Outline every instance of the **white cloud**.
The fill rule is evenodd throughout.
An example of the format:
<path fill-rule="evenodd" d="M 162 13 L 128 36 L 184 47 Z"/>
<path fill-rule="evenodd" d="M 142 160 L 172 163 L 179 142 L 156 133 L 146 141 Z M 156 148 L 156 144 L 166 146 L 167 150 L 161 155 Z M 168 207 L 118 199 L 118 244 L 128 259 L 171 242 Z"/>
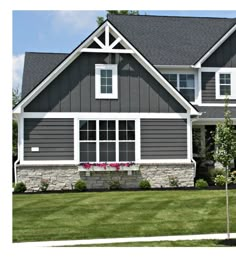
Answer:
<path fill-rule="evenodd" d="M 96 22 L 97 16 L 103 16 L 105 17 L 106 12 L 104 11 L 68 11 L 64 10 L 66 11 L 57 11 L 53 12 L 53 26 L 58 30 L 62 29 L 61 28 L 61 27 L 66 28 L 68 28 L 66 29 L 73 33 L 77 33 L 80 31 L 89 31 L 93 30 L 97 27 L 97 23 Z"/>
<path fill-rule="evenodd" d="M 17 89 L 21 90 L 22 80 L 23 73 L 24 59 L 24 54 L 19 54 L 21 55 L 13 55 L 13 88 L 15 89 L 19 88 Z"/>

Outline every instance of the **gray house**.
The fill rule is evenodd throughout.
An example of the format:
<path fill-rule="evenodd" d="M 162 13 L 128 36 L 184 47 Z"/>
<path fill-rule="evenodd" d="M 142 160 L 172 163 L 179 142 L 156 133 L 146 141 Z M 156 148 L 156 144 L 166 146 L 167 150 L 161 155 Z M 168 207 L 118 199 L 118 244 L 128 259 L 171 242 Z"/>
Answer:
<path fill-rule="evenodd" d="M 13 114 L 19 125 L 17 173 L 17 181 L 22 181 L 26 183 L 28 190 L 37 190 L 42 180 L 49 181 L 49 189 L 71 189 L 77 180 L 82 179 L 86 182 L 88 188 L 106 188 L 110 181 L 119 180 L 122 186 L 128 188 L 137 187 L 141 179 L 148 179 L 153 187 L 167 187 L 177 182 L 179 186 L 193 186 L 196 169 L 196 159 L 205 155 L 210 131 L 214 129 L 217 122 L 223 119 L 225 94 L 229 95 L 229 104 L 234 122 L 236 121 L 236 19 L 211 18 L 109 15 L 106 21 L 69 54 L 26 52 L 25 57 L 22 91 L 22 101 L 13 109 Z"/>

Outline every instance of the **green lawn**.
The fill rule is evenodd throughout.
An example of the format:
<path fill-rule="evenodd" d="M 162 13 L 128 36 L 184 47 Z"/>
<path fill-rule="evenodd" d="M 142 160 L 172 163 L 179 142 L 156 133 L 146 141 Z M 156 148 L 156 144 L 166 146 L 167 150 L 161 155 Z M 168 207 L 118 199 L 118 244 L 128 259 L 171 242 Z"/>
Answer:
<path fill-rule="evenodd" d="M 225 192 L 222 190 L 199 190 L 197 191 L 151 191 L 117 192 L 97 192 L 53 194 L 13 195 L 13 242 L 28 241 L 67 240 L 80 239 L 150 236 L 191 234 L 220 233 L 225 233 Z M 230 202 L 231 232 L 236 232 L 236 222 L 232 222 L 236 217 L 236 190 L 229 190 Z"/>

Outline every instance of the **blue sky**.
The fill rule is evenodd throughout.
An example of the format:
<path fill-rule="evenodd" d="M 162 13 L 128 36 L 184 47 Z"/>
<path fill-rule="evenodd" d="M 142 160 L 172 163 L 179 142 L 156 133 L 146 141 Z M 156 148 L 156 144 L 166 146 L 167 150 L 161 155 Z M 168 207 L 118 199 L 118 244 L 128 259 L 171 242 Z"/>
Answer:
<path fill-rule="evenodd" d="M 20 87 L 24 60 L 24 54 L 26 51 L 43 52 L 62 52 L 69 53 L 94 30 L 97 26 L 96 20 L 97 16 L 105 16 L 106 12 L 104 11 L 13 11 L 13 87 Z M 147 10 L 145 11 L 140 11 L 140 14 L 157 15 L 191 16 L 222 17 L 236 17 L 236 11 L 159 11 Z"/>

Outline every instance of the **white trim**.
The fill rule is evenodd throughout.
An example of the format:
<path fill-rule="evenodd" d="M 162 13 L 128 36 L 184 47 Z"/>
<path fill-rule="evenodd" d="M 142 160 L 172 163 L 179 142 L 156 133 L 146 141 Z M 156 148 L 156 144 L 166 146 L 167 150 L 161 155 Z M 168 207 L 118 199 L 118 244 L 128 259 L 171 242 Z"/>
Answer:
<path fill-rule="evenodd" d="M 205 106 L 208 107 L 206 106 L 211 107 L 224 107 L 224 103 L 200 103 L 202 104 L 198 104 L 198 106 Z M 232 104 L 228 104 L 228 107 L 236 107 L 236 104 L 230 103 Z"/>
<path fill-rule="evenodd" d="M 100 128 L 99 125 L 99 121 L 97 118 L 96 123 L 96 163 L 100 162 L 99 161 L 100 156 L 100 152 L 99 137 L 99 132 Z"/>
<path fill-rule="evenodd" d="M 224 120 L 224 118 L 204 118 L 202 119 L 201 119 L 194 121 L 193 126 L 198 125 L 214 125 L 218 123 L 219 122 L 223 122 Z M 232 118 L 233 124 L 236 125 L 236 118 Z"/>
<path fill-rule="evenodd" d="M 215 73 L 215 83 L 216 95 L 216 99 L 220 99 L 224 100 L 225 99 L 225 95 L 221 95 L 220 92 L 220 86 L 223 84 L 220 84 L 220 75 L 223 74 L 229 74 L 230 76 L 230 84 L 225 84 L 230 87 L 230 95 L 228 95 L 228 98 L 231 99 L 236 99 L 236 93 L 235 89 L 233 89 L 235 86 L 236 77 L 234 78 L 232 71 L 222 71 L 222 70 Z M 236 71 L 235 74 L 236 76 Z"/>
<path fill-rule="evenodd" d="M 19 136 L 19 157 L 20 161 L 23 161 L 24 159 L 24 118 L 22 114 L 19 119 L 19 126 L 18 124 L 19 128 L 18 130 Z"/>
<path fill-rule="evenodd" d="M 76 118 L 74 118 L 74 161 L 77 161 L 79 164 L 79 120 Z"/>
<path fill-rule="evenodd" d="M 236 67 L 204 67 L 199 70 L 202 72 L 220 72 L 225 73 L 229 71 L 232 72 L 236 72 Z"/>
<path fill-rule="evenodd" d="M 141 159 L 141 119 L 137 118 L 135 120 L 135 161 L 140 161 Z"/>
<path fill-rule="evenodd" d="M 193 157 L 192 156 L 192 126 L 190 117 L 188 117 L 187 120 L 187 157 L 190 161 Z"/>
<path fill-rule="evenodd" d="M 94 37 L 94 40 L 102 49 L 105 48 L 104 44 L 96 37 Z"/>
<path fill-rule="evenodd" d="M 109 47 L 107 48 L 100 49 L 98 48 L 85 48 L 81 49 L 81 52 L 85 52 L 98 53 L 125 53 L 132 54 L 135 52 L 129 49 L 112 49 Z"/>
<path fill-rule="evenodd" d="M 141 159 L 135 163 L 142 164 L 166 164 L 170 163 L 177 164 L 188 163 L 192 163 L 190 159 Z"/>
<path fill-rule="evenodd" d="M 111 48 L 109 49 L 113 49 L 121 40 L 121 38 L 119 37 L 114 41 L 113 42 L 109 47 Z"/>
<path fill-rule="evenodd" d="M 198 69 L 197 72 L 197 96 L 195 100 L 195 102 L 198 106 L 199 105 L 202 103 L 202 78 L 201 69 Z"/>
<path fill-rule="evenodd" d="M 84 112 L 53 112 L 49 113 L 41 112 L 24 112 L 23 114 L 22 112 L 22 117 L 27 118 L 70 118 L 91 119 L 140 119 L 138 118 L 146 119 L 144 118 L 151 119 L 181 119 L 185 119 L 190 116 L 189 115 L 188 113 L 124 113 L 115 112 L 113 113 L 109 113 L 103 112 L 97 113 L 88 112 L 90 113 Z"/>
<path fill-rule="evenodd" d="M 118 97 L 118 80 L 117 65 L 115 64 L 95 64 L 95 99 L 117 99 Z M 111 70 L 112 72 L 112 93 L 108 94 L 109 93 L 101 93 L 101 70 Z"/>
<path fill-rule="evenodd" d="M 180 68 L 189 69 L 194 68 L 190 65 L 153 65 L 157 68 L 167 69 L 171 68 L 169 69 L 177 69 L 175 68 L 179 69 Z"/>
<path fill-rule="evenodd" d="M 119 121 L 117 118 L 115 121 L 115 130 L 116 128 L 115 135 L 116 139 L 115 143 L 116 149 L 116 155 L 115 153 L 116 162 L 119 163 Z"/>
<path fill-rule="evenodd" d="M 21 160 L 20 164 L 23 165 L 78 165 L 78 162 L 74 160 L 32 160 L 28 161 L 24 160 Z"/>
<path fill-rule="evenodd" d="M 104 28 L 109 26 L 109 31 L 112 30 L 116 37 L 120 37 L 122 41 L 122 45 L 127 47 L 124 48 L 130 49 L 136 54 L 132 54 L 137 60 L 156 80 L 176 99 L 186 110 L 190 110 L 190 115 L 199 115 L 199 113 L 180 93 L 158 72 L 156 68 L 147 61 L 128 41 L 112 26 L 110 22 L 107 21 L 92 34 L 89 38 L 70 54 L 67 58 L 40 83 L 29 95 L 25 97 L 13 111 L 13 113 L 21 113 L 23 108 L 28 104 L 52 81 L 68 66 L 80 55 L 82 49 L 88 47 L 92 42 L 95 36 L 97 36 L 101 33 Z M 117 49 L 109 49 L 114 51 Z M 125 49 L 119 51 L 125 51 Z"/>
<path fill-rule="evenodd" d="M 234 25 L 217 43 L 207 52 L 193 65 L 193 67 L 200 68 L 202 64 L 203 63 L 207 60 L 206 59 L 210 57 L 210 55 L 211 55 L 215 52 L 218 47 L 220 47 L 223 42 L 227 39 L 234 33 L 236 29 L 236 25 Z"/>
<path fill-rule="evenodd" d="M 105 46 L 108 47 L 109 45 L 109 27 L 107 24 L 105 27 Z"/>

